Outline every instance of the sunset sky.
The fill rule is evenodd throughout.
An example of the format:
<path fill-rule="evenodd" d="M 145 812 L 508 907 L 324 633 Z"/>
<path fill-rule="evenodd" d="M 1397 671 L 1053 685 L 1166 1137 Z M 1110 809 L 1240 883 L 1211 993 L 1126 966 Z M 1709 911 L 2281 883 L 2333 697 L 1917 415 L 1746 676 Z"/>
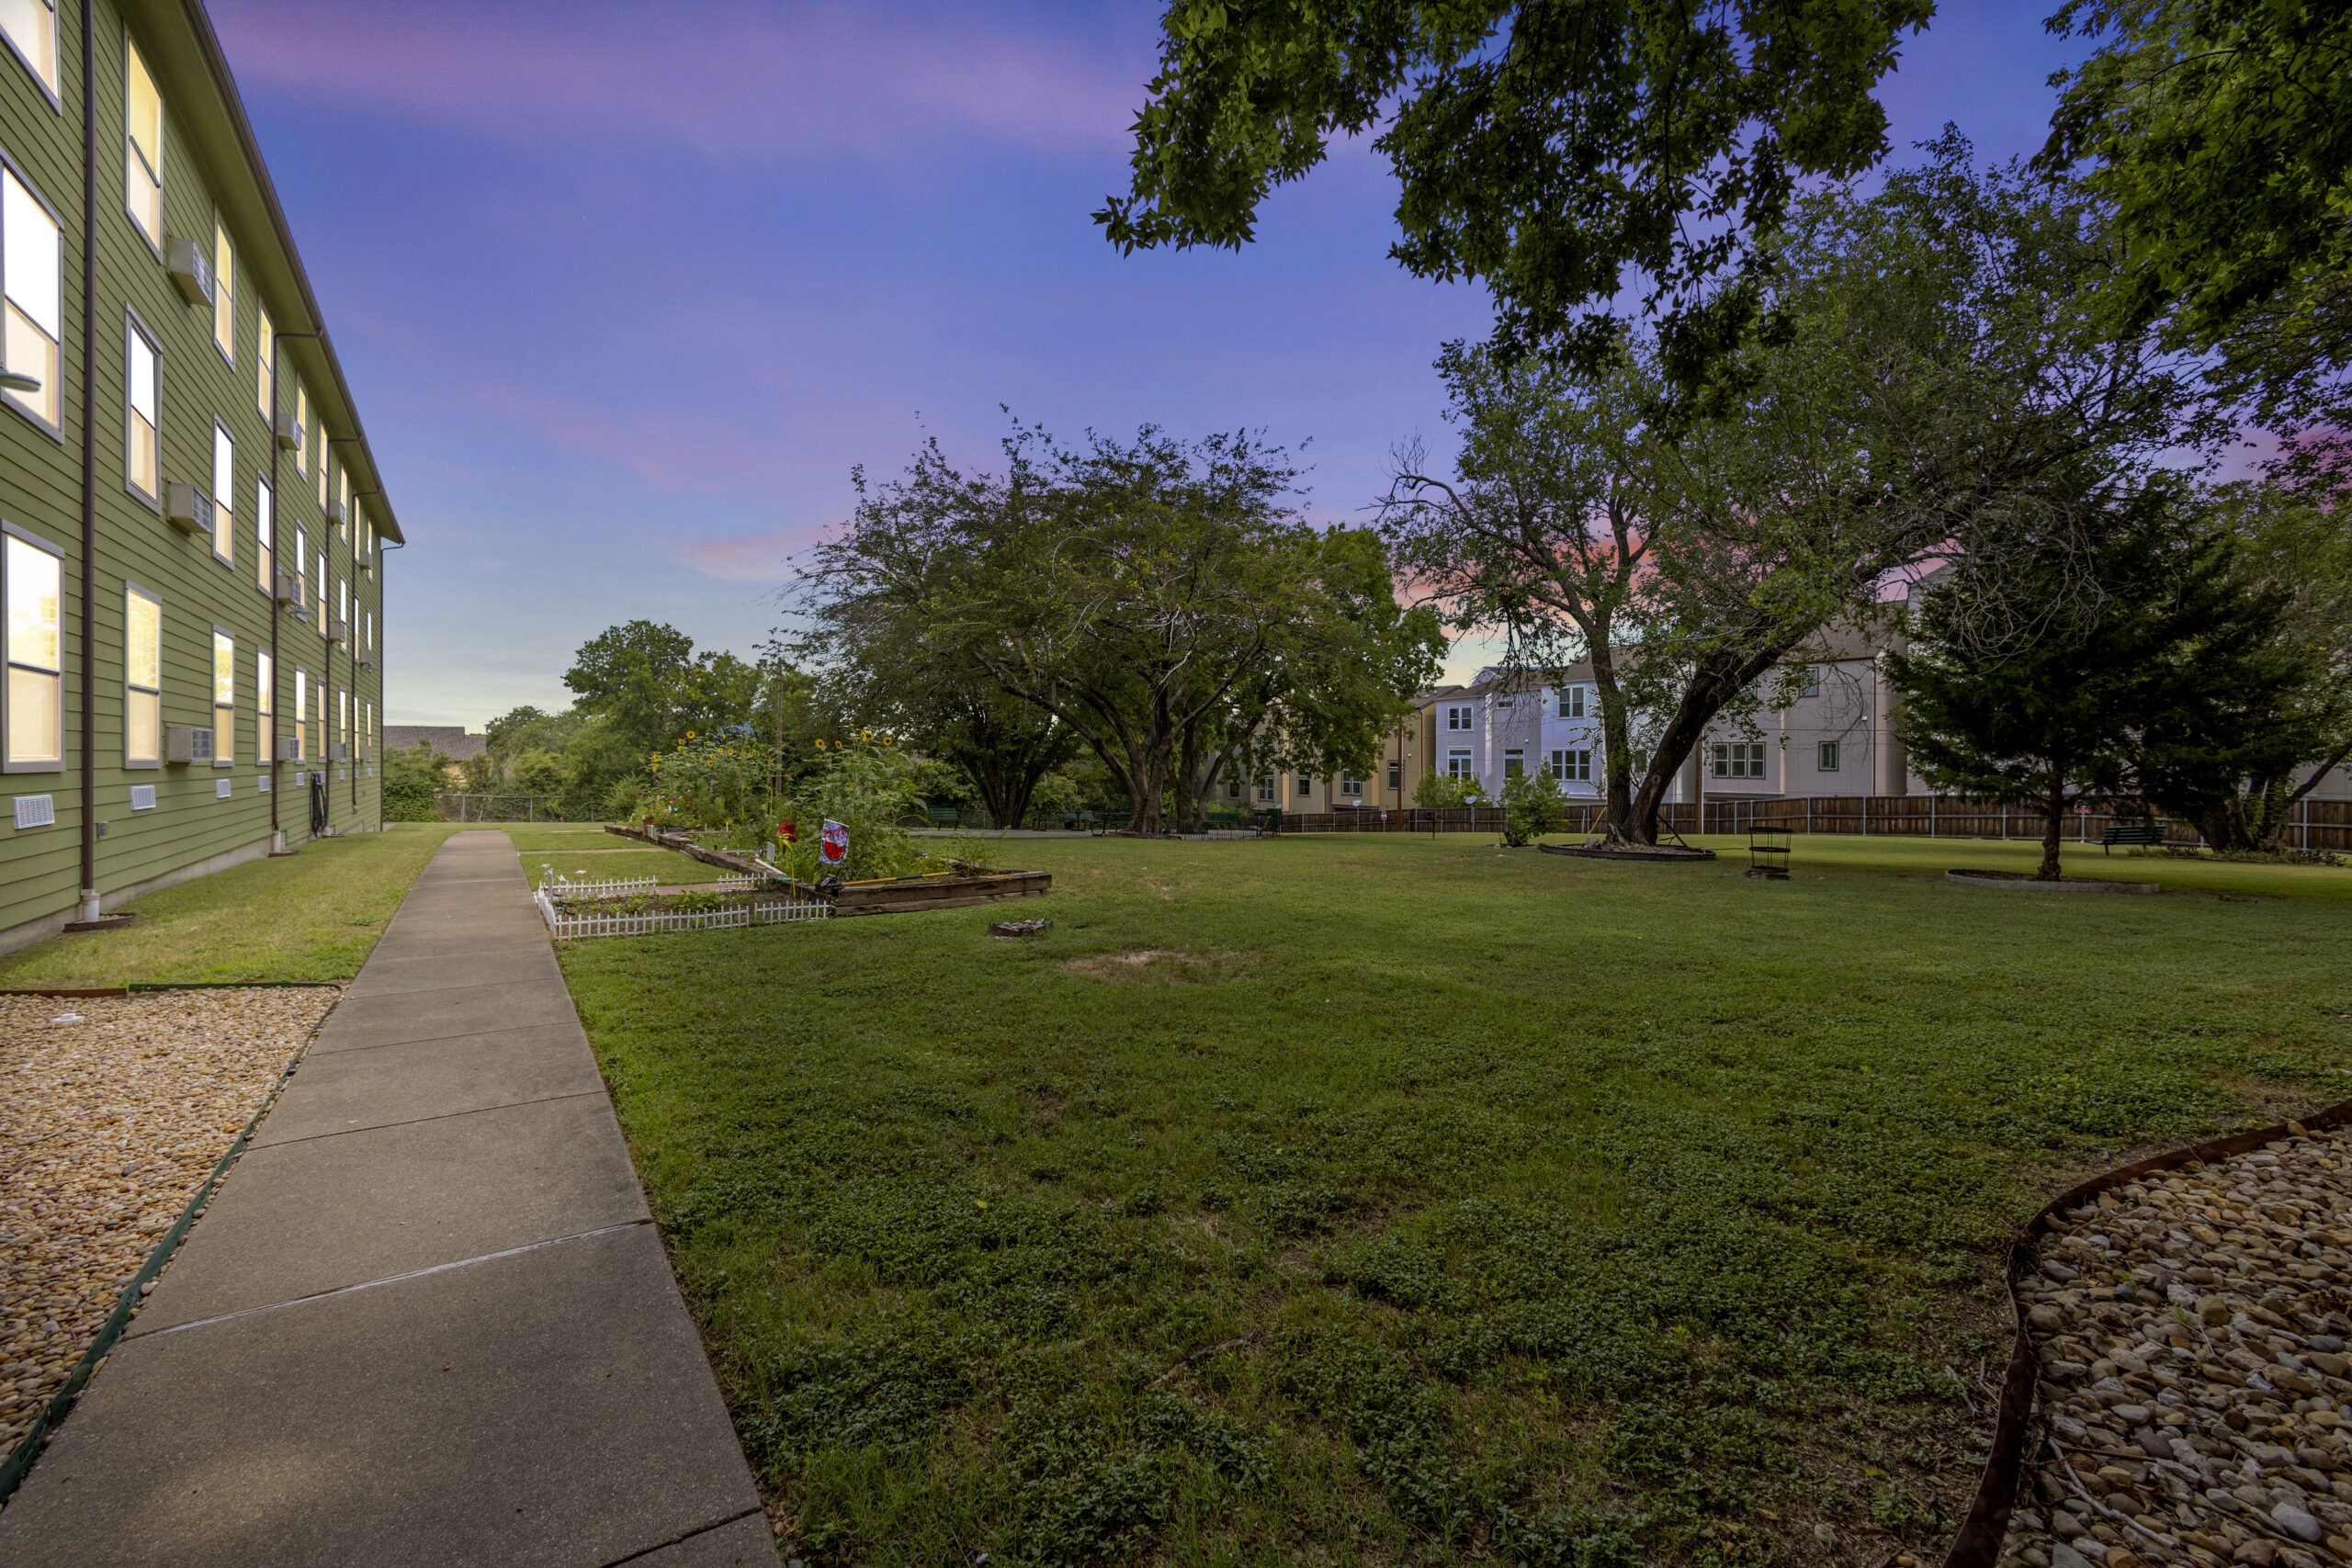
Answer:
<path fill-rule="evenodd" d="M 1484 293 L 1418 281 L 1386 260 L 1395 188 L 1374 153 L 1351 148 L 1271 204 L 1246 251 L 1120 257 L 1088 216 L 1125 183 L 1128 126 L 1154 68 L 1157 6 L 599 5 L 582 0 L 210 0 L 220 29 L 411 544 L 387 560 L 388 720 L 480 725 L 517 704 L 565 705 L 560 678 L 579 643 L 615 622 L 650 617 L 747 656 L 775 623 L 792 555 L 848 512 L 852 465 L 892 472 L 927 434 L 968 465 L 988 462 L 1012 412 L 1070 435 L 1157 422 L 1183 435 L 1249 425 L 1306 449 L 1317 517 L 1353 517 L 1380 491 L 1391 446 L 1413 434 L 1446 446 L 1432 359 L 1442 340 L 1487 330 Z M 2047 73 L 2074 51 L 2041 30 L 2052 1 L 1954 0 L 1883 88 L 1901 158 L 1951 118 L 1991 158 L 2031 152 L 2047 123 Z"/>

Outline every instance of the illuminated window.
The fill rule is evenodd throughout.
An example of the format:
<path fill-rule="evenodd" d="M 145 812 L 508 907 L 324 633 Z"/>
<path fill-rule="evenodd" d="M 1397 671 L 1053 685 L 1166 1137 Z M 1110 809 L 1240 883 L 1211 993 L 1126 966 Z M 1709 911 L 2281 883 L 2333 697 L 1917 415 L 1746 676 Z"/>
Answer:
<path fill-rule="evenodd" d="M 274 560 L 274 524 L 272 493 L 266 483 L 257 481 L 256 528 L 257 532 L 256 582 L 264 593 L 274 593 L 275 586 L 272 578 Z"/>
<path fill-rule="evenodd" d="M 328 553 L 322 545 L 315 557 L 315 570 L 313 578 L 314 605 L 318 626 L 323 637 L 327 629 L 326 615 L 328 577 Z"/>
<path fill-rule="evenodd" d="M 216 220 L 214 270 L 214 327 L 216 345 L 223 357 L 234 365 L 233 251 L 224 226 Z"/>
<path fill-rule="evenodd" d="M 306 615 L 308 612 L 305 562 L 308 557 L 307 533 L 304 526 L 297 524 L 288 575 L 293 578 L 297 592 L 293 604 L 294 613 L 298 615 Z"/>
<path fill-rule="evenodd" d="M 0 31 L 53 99 L 58 93 L 57 68 L 57 39 L 54 0 L 0 0 Z"/>
<path fill-rule="evenodd" d="M 212 547 L 216 557 L 225 564 L 233 564 L 234 439 L 224 427 L 216 423 L 212 491 L 215 504 Z"/>
<path fill-rule="evenodd" d="M 307 672 L 298 667 L 294 689 L 296 703 L 294 737 L 297 761 L 307 758 L 307 729 L 309 711 L 309 688 Z"/>
<path fill-rule="evenodd" d="M 275 335 L 273 324 L 266 310 L 256 305 L 257 321 L 257 406 L 266 422 L 274 419 L 276 412 L 273 407 L 275 385 Z"/>
<path fill-rule="evenodd" d="M 323 513 L 329 503 L 331 491 L 328 450 L 322 440 L 322 428 L 317 433 L 322 438 L 319 443 L 319 457 L 316 466 L 316 485 L 318 504 Z"/>
<path fill-rule="evenodd" d="M 213 634 L 213 685 L 215 766 L 233 765 L 235 743 L 234 728 L 235 712 L 234 693 L 235 670 L 233 636 L 216 627 Z"/>
<path fill-rule="evenodd" d="M 124 745 L 127 766 L 155 766 L 160 761 L 161 613 L 159 601 L 134 585 L 126 590 Z"/>
<path fill-rule="evenodd" d="M 350 529 L 351 513 L 350 480 L 347 468 L 341 471 L 339 477 L 339 510 L 341 514 L 337 525 L 338 536 L 347 541 L 351 538 Z"/>
<path fill-rule="evenodd" d="M 307 438 L 309 423 L 309 407 L 306 389 L 298 379 L 295 389 L 295 428 L 298 443 L 294 452 L 295 466 L 298 473 L 308 473 L 308 467 L 310 444 Z"/>
<path fill-rule="evenodd" d="M 126 482 L 153 504 L 160 499 L 158 418 L 158 357 L 155 346 L 134 322 L 127 328 Z"/>
<path fill-rule="evenodd" d="M 8 771 L 42 771 L 62 768 L 61 558 L 57 552 L 11 534 L 6 539 L 0 567 L 6 605 L 6 765 Z"/>
<path fill-rule="evenodd" d="M 60 424 L 61 243 L 58 220 L 11 170 L 0 171 L 0 286 L 6 286 L 5 364 L 9 369 L 39 378 L 40 385 L 37 389 L 6 393 L 18 407 L 54 430 Z"/>
<path fill-rule="evenodd" d="M 151 243 L 160 251 L 164 236 L 163 206 L 164 153 L 163 145 L 163 110 L 158 92 L 135 45 L 126 40 L 126 129 L 127 209 Z"/>
<path fill-rule="evenodd" d="M 257 652 L 255 668 L 256 688 L 256 713 L 264 717 L 274 716 L 275 665 L 271 655 L 266 649 Z M 266 764 L 270 761 L 270 749 L 266 739 L 259 740 L 260 756 L 257 760 Z"/>

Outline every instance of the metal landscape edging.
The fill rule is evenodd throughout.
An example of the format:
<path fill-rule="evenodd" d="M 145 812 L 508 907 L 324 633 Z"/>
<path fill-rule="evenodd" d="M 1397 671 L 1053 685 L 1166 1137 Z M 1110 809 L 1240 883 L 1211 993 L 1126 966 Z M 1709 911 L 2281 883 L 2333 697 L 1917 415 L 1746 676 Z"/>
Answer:
<path fill-rule="evenodd" d="M 159 1276 L 254 1133 L 340 1001 L 339 997 L 318 1020 L 264 1100 L 181 1213 L 124 1288 L 113 1311 L 60 1389 L 36 1416 L 25 1437 L 0 1461 L 0 1507 L 7 1502 L 138 1309 L 142 1300 L 142 1287 Z M 17 992 L 20 995 L 107 995 L 214 987 L 153 985 L 97 992 Z M 279 983 L 281 988 L 326 983 Z"/>
<path fill-rule="evenodd" d="M 2033 1241 L 2058 1213 L 2153 1173 L 2191 1164 L 2207 1164 L 2256 1149 L 2282 1138 L 2337 1128 L 2352 1122 L 2352 1100 L 2289 1121 L 2188 1145 L 2122 1166 L 2080 1183 L 2045 1203 L 2013 1236 L 2005 1269 L 2005 1280 L 2017 1329 L 2003 1383 L 1991 1450 L 1969 1510 L 1942 1562 L 1942 1568 L 1990 1568 L 1996 1562 L 2015 1505 L 2025 1458 L 2024 1442 L 2034 1404 L 2036 1356 L 2017 1286 L 2030 1266 Z"/>

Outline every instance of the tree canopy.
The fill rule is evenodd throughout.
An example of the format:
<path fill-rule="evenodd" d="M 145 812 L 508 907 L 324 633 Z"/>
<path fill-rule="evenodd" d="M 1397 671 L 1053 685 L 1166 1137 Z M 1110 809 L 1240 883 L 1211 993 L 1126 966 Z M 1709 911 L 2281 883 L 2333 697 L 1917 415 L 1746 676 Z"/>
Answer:
<path fill-rule="evenodd" d="M 1541 347 L 1591 371 L 1604 365 L 1620 332 L 1609 304 L 1640 275 L 1668 378 L 1691 389 L 1757 322 L 1766 259 L 1754 240 L 1780 224 L 1804 177 L 1845 178 L 1875 165 L 1887 152 L 1886 118 L 1871 90 L 1933 12 L 1932 0 L 1358 0 L 1308 6 L 1294 0 L 1168 0 L 1159 70 L 1134 128 L 1131 188 L 1094 216 L 1121 247 L 1240 245 L 1253 237 L 1257 212 L 1275 186 L 1301 178 L 1326 157 L 1330 141 L 1371 132 L 1401 184 L 1394 258 L 1422 277 L 1484 280 L 1498 303 L 1497 345 L 1510 357 Z"/>

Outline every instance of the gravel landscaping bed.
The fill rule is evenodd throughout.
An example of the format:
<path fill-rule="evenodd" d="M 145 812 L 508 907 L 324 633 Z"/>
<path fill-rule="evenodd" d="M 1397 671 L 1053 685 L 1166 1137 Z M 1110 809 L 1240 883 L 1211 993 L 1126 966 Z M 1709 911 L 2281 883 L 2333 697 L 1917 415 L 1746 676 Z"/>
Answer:
<path fill-rule="evenodd" d="M 0 996 L 0 1454 L 18 1443 L 95 1338 L 127 1283 L 261 1105 L 340 993 L 331 987 L 176 991 L 96 998 Z"/>
<path fill-rule="evenodd" d="M 2020 1291 L 2040 1363 L 2040 1409 L 2002 1562 L 2041 1568 L 2133 1568 L 2148 1563 L 2310 1568 L 2352 1562 L 2352 1384 L 2346 1341 L 2352 1334 L 2352 1147 L 2342 1134 L 2313 1135 L 2299 1134 L 2220 1162 L 2153 1174 L 2064 1214 Z"/>

